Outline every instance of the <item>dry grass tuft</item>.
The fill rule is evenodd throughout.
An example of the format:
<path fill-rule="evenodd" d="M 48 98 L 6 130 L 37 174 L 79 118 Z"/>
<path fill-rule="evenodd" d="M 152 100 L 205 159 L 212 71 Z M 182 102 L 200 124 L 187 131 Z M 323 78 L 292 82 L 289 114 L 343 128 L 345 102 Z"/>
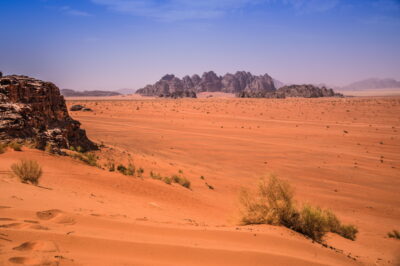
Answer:
<path fill-rule="evenodd" d="M 24 159 L 19 162 L 12 165 L 11 164 L 11 169 L 16 176 L 18 176 L 22 183 L 30 183 L 38 186 L 39 180 L 42 174 L 42 170 L 40 166 L 36 161 L 32 160 L 24 160 Z"/>

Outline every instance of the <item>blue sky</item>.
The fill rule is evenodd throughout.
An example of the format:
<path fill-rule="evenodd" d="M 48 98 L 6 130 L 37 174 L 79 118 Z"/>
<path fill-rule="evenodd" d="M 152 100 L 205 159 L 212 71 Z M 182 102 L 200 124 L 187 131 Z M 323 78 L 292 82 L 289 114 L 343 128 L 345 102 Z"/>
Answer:
<path fill-rule="evenodd" d="M 23 74 L 54 82 L 61 88 L 83 89 L 100 89 L 139 88 L 149 83 L 153 83 L 166 73 L 173 73 L 179 76 L 213 70 L 219 75 L 244 69 L 258 75 L 267 73 L 279 80 L 289 83 L 325 83 L 333 85 L 343 85 L 358 80 L 371 77 L 400 79 L 400 0 L 175 0 L 1 0 L 0 33 L 0 70 L 7 74 Z"/>

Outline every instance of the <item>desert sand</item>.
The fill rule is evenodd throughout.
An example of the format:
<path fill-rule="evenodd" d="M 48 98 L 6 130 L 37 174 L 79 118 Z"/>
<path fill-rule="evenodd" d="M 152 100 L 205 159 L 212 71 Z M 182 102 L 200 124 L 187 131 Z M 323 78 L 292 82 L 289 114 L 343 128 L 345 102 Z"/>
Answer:
<path fill-rule="evenodd" d="M 145 170 L 142 178 L 128 176 L 87 165 L 70 157 L 53 155 L 24 147 L 22 152 L 9 150 L 0 156 L 0 265 L 231 265 L 399 265 L 400 241 L 386 237 L 387 232 L 399 228 L 400 222 L 400 97 L 293 99 L 242 99 L 217 97 L 194 99 L 167 99 L 135 98 L 127 99 L 76 99 L 67 101 L 68 105 L 83 104 L 94 112 L 69 112 L 73 117 L 81 122 L 90 139 L 105 146 L 98 154 L 104 164 L 108 158 L 126 164 L 129 160 Z M 325 247 L 283 227 L 264 225 L 238 226 L 238 194 L 241 188 L 254 188 L 260 178 L 274 174 L 290 183 L 296 189 L 296 199 L 299 204 L 306 202 L 333 210 L 342 221 L 357 225 L 359 232 L 356 242 L 332 234 L 328 234 Z M 34 159 L 42 165 L 44 173 L 39 187 L 21 183 L 11 175 L 10 165 L 22 158 Z M 149 177 L 150 171 L 166 175 L 180 173 L 191 181 L 191 190 L 175 184 L 169 185 Z"/>

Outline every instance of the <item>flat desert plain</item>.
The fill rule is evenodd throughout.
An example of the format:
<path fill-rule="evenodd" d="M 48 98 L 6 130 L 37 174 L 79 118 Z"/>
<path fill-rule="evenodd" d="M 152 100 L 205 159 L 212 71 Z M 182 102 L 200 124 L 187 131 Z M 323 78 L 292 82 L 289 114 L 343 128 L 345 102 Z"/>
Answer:
<path fill-rule="evenodd" d="M 90 139 L 104 146 L 98 153 L 101 168 L 90 166 L 68 156 L 58 156 L 24 147 L 22 152 L 9 150 L 0 156 L 0 265 L 53 265 L 400 265 L 400 241 L 386 236 L 389 231 L 400 228 L 400 97 L 330 98 L 308 99 L 245 99 L 212 97 L 197 99 L 159 99 L 69 100 L 68 105 L 83 104 L 94 112 L 70 112 L 74 119 L 80 120 Z M 297 204 L 308 203 L 333 210 L 342 221 L 356 225 L 360 231 L 355 242 L 333 234 L 326 235 L 326 247 L 284 227 L 265 225 L 239 225 L 239 193 L 242 188 L 255 189 L 260 178 L 267 178 L 272 174 L 289 182 L 294 189 Z M 11 176 L 10 165 L 22 158 L 35 159 L 43 168 L 43 175 L 38 186 L 23 184 Z M 105 164 L 111 161 L 125 165 L 129 162 L 144 170 L 142 177 L 125 176 L 117 172 L 109 172 Z M 162 176 L 180 175 L 191 181 L 190 189 L 151 178 L 150 173 Z"/>

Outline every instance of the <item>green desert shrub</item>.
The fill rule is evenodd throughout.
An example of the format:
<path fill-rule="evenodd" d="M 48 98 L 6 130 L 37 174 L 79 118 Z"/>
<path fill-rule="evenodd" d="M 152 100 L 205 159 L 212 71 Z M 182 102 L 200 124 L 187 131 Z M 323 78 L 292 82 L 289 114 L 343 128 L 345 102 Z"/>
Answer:
<path fill-rule="evenodd" d="M 294 192 L 288 183 L 272 175 L 267 183 L 263 180 L 260 181 L 256 193 L 252 193 L 247 190 L 242 191 L 239 199 L 241 206 L 241 218 L 240 223 L 245 225 L 252 224 L 262 224 L 281 225 L 305 235 L 316 241 L 321 242 L 326 233 L 330 232 L 338 234 L 348 239 L 355 240 L 358 229 L 353 225 L 343 225 L 332 211 L 323 209 L 306 204 L 299 210 L 296 206 L 293 198 Z"/>
<path fill-rule="evenodd" d="M 39 180 L 42 174 L 42 170 L 40 166 L 36 161 L 32 160 L 24 160 L 24 159 L 20 161 L 20 162 L 12 164 L 11 167 L 12 172 L 24 183 L 31 183 L 38 186 Z"/>
<path fill-rule="evenodd" d="M 389 238 L 400 239 L 400 235 L 399 231 L 395 230 L 392 231 L 387 234 Z"/>

